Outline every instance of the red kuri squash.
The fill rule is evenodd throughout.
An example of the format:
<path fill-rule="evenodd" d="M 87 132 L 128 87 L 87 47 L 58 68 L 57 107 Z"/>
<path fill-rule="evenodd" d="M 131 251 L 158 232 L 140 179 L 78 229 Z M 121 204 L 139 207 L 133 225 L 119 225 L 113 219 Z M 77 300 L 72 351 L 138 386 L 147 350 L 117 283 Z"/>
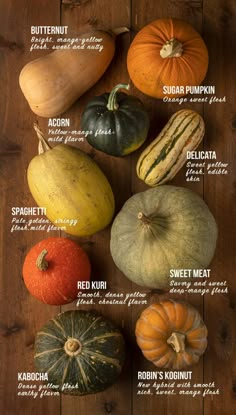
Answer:
<path fill-rule="evenodd" d="M 75 242 L 67 238 L 55 237 L 51 237 L 40 242 L 33 246 L 26 256 L 23 267 L 23 276 L 25 284 L 31 294 L 41 301 L 48 304 L 57 305 L 65 304 L 71 302 L 76 299 L 78 290 L 77 287 L 77 281 L 88 281 L 90 278 L 91 266 L 87 255 L 83 249 Z"/>

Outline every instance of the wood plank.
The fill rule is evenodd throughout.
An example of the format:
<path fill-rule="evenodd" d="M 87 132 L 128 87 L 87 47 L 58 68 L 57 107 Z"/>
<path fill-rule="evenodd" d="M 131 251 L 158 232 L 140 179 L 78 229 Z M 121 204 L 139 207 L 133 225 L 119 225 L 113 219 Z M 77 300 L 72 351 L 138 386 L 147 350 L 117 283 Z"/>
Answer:
<path fill-rule="evenodd" d="M 205 144 L 206 150 L 217 150 L 217 161 L 229 163 L 229 174 L 220 176 L 210 175 L 206 176 L 204 189 L 205 199 L 215 216 L 219 229 L 218 245 L 212 268 L 212 279 L 219 281 L 227 280 L 229 288 L 229 294 L 215 295 L 205 298 L 205 318 L 209 331 L 209 345 L 204 362 L 204 382 L 214 381 L 216 385 L 220 390 L 220 395 L 205 398 L 204 415 L 212 414 L 233 415 L 236 411 L 236 351 L 235 347 L 236 329 L 236 309 L 235 305 L 236 291 L 235 278 L 236 260 L 235 256 L 236 248 L 235 230 L 236 226 L 235 203 L 235 184 L 236 180 L 235 159 L 236 155 L 235 136 L 235 110 L 236 100 L 235 77 L 236 68 L 235 53 L 235 36 L 236 6 L 235 1 L 210 0 L 204 4 L 204 32 L 208 42 L 210 54 L 210 65 L 207 79 L 208 83 L 216 86 L 216 96 L 221 97 L 226 96 L 227 102 L 205 105 L 204 114 L 207 124 L 207 140 Z"/>
<path fill-rule="evenodd" d="M 37 152 L 37 141 L 32 127 L 35 116 L 29 108 L 20 90 L 18 83 L 19 73 L 24 64 L 35 57 L 37 53 L 29 53 L 30 38 L 30 25 L 37 25 L 58 24 L 60 20 L 60 2 L 56 0 L 49 1 L 45 0 L 40 2 L 36 1 L 20 0 L 17 3 L 9 0 L 0 2 L 0 89 L 1 93 L 0 114 L 0 124 L 1 146 L 0 154 L 1 168 L 0 182 L 1 190 L 1 218 L 2 224 L 0 233 L 1 243 L 1 318 L 0 336 L 1 348 L 1 386 L 0 413 L 9 415 L 35 413 L 60 413 L 60 398 L 35 399 L 27 397 L 17 397 L 17 372 L 27 372 L 34 371 L 33 360 L 33 348 L 35 332 L 60 308 L 47 306 L 40 303 L 29 294 L 24 285 L 21 274 L 23 261 L 26 253 L 33 244 L 47 236 L 44 232 L 22 231 L 11 233 L 11 208 L 15 206 L 36 206 L 29 192 L 25 174 L 28 163 Z"/>
<path fill-rule="evenodd" d="M 108 413 L 131 414 L 131 367 L 128 353 L 125 367 L 117 383 L 103 392 L 78 398 L 67 396 L 62 396 L 62 415 L 74 415 L 95 413 L 99 415 Z M 130 25 L 129 0 L 113 1 L 112 6 L 108 0 L 96 1 L 80 3 L 76 6 L 63 1 L 62 10 L 62 24 L 68 25 L 71 32 L 75 33 L 89 22 L 100 28 L 110 29 Z M 87 251 L 91 260 L 93 269 L 92 278 L 96 280 L 104 280 L 108 282 L 108 291 L 125 292 L 131 291 L 131 284 L 116 268 L 110 254 L 109 242 L 110 238 L 110 226 L 103 231 L 89 238 L 77 239 Z M 102 78 L 95 86 L 76 102 L 74 106 L 66 113 L 74 127 L 79 129 L 81 113 L 88 100 L 95 96 L 109 91 L 117 84 L 121 82 L 127 82 L 128 78 L 126 67 L 126 52 L 128 48 L 130 35 L 126 34 L 118 37 L 116 41 L 116 54 L 110 66 Z M 131 165 L 128 158 L 122 159 L 109 156 L 95 150 L 85 141 L 77 146 L 88 153 L 103 170 L 110 182 L 114 192 L 116 201 L 116 211 L 118 211 L 130 194 Z M 92 307 L 119 326 L 127 339 L 131 330 L 127 305 L 97 305 Z M 72 308 L 72 304 L 63 307 L 63 311 Z M 92 309 L 88 306 L 81 306 L 78 308 Z"/>

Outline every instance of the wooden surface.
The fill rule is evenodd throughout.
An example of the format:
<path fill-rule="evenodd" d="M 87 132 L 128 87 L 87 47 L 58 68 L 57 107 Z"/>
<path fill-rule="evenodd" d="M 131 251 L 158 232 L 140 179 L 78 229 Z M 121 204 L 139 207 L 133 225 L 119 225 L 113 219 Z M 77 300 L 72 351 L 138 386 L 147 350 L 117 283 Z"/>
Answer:
<path fill-rule="evenodd" d="M 44 0 L 0 0 L 0 188 L 1 210 L 1 291 L 0 336 L 1 354 L 0 413 L 4 415 L 48 414 L 75 415 L 105 414 L 124 415 L 201 415 L 232 415 L 236 413 L 236 311 L 235 254 L 236 250 L 235 233 L 235 182 L 235 136 L 236 132 L 235 79 L 236 67 L 235 50 L 236 5 L 234 0 L 99 0 L 76 1 Z M 25 173 L 29 162 L 37 152 L 37 141 L 31 126 L 37 118 L 42 129 L 47 130 L 47 120 L 35 116 L 30 110 L 19 88 L 18 78 L 21 68 L 30 60 L 42 55 L 41 51 L 29 52 L 31 25 L 69 25 L 70 31 L 75 31 L 88 22 L 107 28 L 111 27 L 128 26 L 133 31 L 118 38 L 115 58 L 103 78 L 66 113 L 75 129 L 79 129 L 80 113 L 89 98 L 109 90 L 117 83 L 129 81 L 126 66 L 126 55 L 131 40 L 135 32 L 156 18 L 166 16 L 182 18 L 188 21 L 203 35 L 210 53 L 210 65 L 205 85 L 216 85 L 217 96 L 227 96 L 227 104 L 186 105 L 203 114 L 206 125 L 206 134 L 202 147 L 206 150 L 216 150 L 218 160 L 229 163 L 229 176 L 205 176 L 200 183 L 188 185 L 184 177 L 185 168 L 174 178 L 173 184 L 189 187 L 203 196 L 215 217 L 219 227 L 219 237 L 216 254 L 212 263 L 212 280 L 228 279 L 229 295 L 199 297 L 195 295 L 183 297 L 196 306 L 203 315 L 209 331 L 209 345 L 204 357 L 193 369 L 193 381 L 204 384 L 213 381 L 220 389 L 220 396 L 200 398 L 182 397 L 136 397 L 137 370 L 156 370 L 153 366 L 144 359 L 135 343 L 134 334 L 135 323 L 143 307 L 111 306 L 96 306 L 98 310 L 118 324 L 122 329 L 127 342 L 127 357 L 125 367 L 119 380 L 113 387 L 96 395 L 81 397 L 65 396 L 41 399 L 17 398 L 17 372 L 33 372 L 33 348 L 35 332 L 51 317 L 62 311 L 76 307 L 74 303 L 61 307 L 43 305 L 29 294 L 24 285 L 21 275 L 22 264 L 27 251 L 33 244 L 49 235 L 42 232 L 11 232 L 11 206 L 36 206 L 28 190 Z M 96 151 L 83 142 L 80 147 L 92 156 L 106 174 L 115 192 L 117 211 L 132 194 L 147 188 L 135 175 L 135 164 L 140 151 L 123 159 L 112 158 Z M 93 267 L 93 278 L 108 281 L 109 290 L 128 292 L 142 289 L 134 285 L 116 269 L 109 252 L 110 227 L 91 238 L 83 238 L 80 242 L 90 256 Z M 181 108 L 176 104 L 166 104 L 144 96 L 133 87 L 131 92 L 141 98 L 150 112 L 151 118 L 150 140 L 156 136 L 171 114 Z M 148 292 L 149 302 L 154 302 L 158 295 L 153 292 Z"/>

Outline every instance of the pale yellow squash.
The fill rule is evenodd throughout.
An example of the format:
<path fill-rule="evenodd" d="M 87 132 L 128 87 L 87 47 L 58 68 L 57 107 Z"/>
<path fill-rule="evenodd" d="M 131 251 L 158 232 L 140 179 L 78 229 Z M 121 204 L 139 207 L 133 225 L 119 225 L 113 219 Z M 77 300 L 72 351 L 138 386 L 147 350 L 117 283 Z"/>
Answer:
<path fill-rule="evenodd" d="M 28 184 L 32 195 L 38 205 L 46 208 L 46 215 L 50 221 L 70 234 L 78 236 L 88 236 L 93 234 L 106 227 L 112 219 L 114 212 L 114 198 L 112 190 L 107 179 L 101 170 L 93 160 L 82 151 L 74 147 L 63 144 L 50 148 L 37 127 L 36 128 L 40 139 L 39 154 L 32 159 L 29 165 L 27 173 Z"/>

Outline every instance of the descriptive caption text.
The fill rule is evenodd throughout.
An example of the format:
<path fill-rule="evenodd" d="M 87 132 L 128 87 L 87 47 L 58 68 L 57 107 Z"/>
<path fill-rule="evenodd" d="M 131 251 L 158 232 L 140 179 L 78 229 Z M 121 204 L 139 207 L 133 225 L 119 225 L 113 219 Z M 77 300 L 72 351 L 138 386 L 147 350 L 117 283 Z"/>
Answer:
<path fill-rule="evenodd" d="M 145 371 L 147 372 L 138 372 L 137 381 L 137 395 L 165 395 L 172 396 L 179 395 L 190 396 L 193 398 L 199 396 L 205 397 L 209 396 L 220 395 L 220 389 L 216 386 L 214 381 L 212 382 L 200 383 L 191 381 L 192 375 L 192 371 L 167 371 L 151 372 Z"/>

